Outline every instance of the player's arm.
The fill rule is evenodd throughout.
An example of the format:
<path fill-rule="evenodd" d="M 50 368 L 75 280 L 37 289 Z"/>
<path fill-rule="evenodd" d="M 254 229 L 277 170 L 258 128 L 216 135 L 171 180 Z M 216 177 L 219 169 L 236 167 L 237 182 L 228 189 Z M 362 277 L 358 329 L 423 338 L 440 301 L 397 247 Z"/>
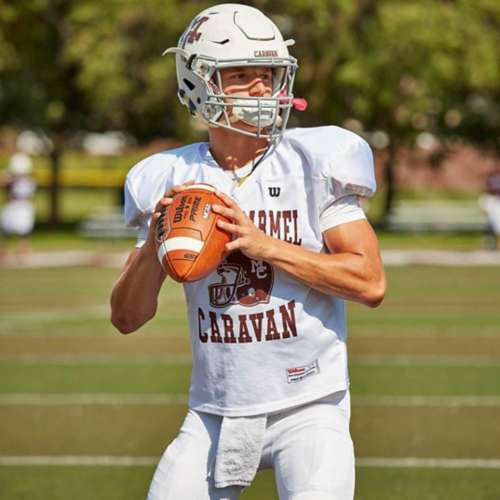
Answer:
<path fill-rule="evenodd" d="M 132 333 L 156 315 L 159 291 L 166 277 L 166 273 L 162 268 L 157 258 L 155 249 L 148 240 L 142 247 L 134 249 L 129 256 L 122 272 L 112 291 L 111 298 L 111 323 L 122 333 Z"/>
<path fill-rule="evenodd" d="M 323 233 L 325 243 L 330 252 L 329 254 L 317 253 L 273 238 L 270 247 L 270 257 L 265 260 L 291 274 L 298 279 L 323 292 L 362 303 L 371 307 L 376 307 L 381 303 L 385 295 L 386 283 L 384 268 L 381 260 L 377 238 L 370 224 L 364 219 L 339 225 L 328 230 Z"/>
<path fill-rule="evenodd" d="M 184 185 L 175 187 L 158 202 L 152 215 L 147 238 L 144 244 L 139 248 L 134 249 L 129 256 L 122 272 L 112 291 L 111 298 L 111 322 L 122 334 L 131 333 L 153 318 L 156 312 L 158 303 L 158 296 L 162 285 L 167 275 L 158 260 L 155 240 L 156 236 L 156 226 L 161 213 L 161 209 L 171 203 L 173 194 L 183 191 Z M 186 185 L 193 182 L 188 181 Z"/>
<path fill-rule="evenodd" d="M 231 219 L 232 223 L 221 221 L 217 222 L 221 228 L 232 233 L 234 238 L 227 246 L 228 251 L 239 249 L 249 257 L 258 260 L 264 260 L 284 271 L 312 287 L 325 293 L 362 303 L 372 307 L 378 306 L 384 298 L 386 282 L 377 239 L 373 230 L 367 220 L 359 220 L 339 225 L 328 230 L 323 233 L 325 243 L 330 252 L 328 254 L 313 252 L 304 248 L 270 237 L 256 227 L 252 222 L 229 197 L 222 195 L 227 206 L 214 206 L 213 209 Z"/>

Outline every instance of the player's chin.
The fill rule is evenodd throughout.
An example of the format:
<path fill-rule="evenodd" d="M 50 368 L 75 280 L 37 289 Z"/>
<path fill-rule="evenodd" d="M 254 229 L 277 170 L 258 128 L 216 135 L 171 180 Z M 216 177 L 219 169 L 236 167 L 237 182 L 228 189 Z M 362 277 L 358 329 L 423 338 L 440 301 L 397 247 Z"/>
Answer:
<path fill-rule="evenodd" d="M 271 128 L 270 126 L 260 127 L 256 125 L 249 124 L 240 120 L 232 123 L 233 128 L 238 129 L 242 131 L 251 133 L 253 134 L 266 135 L 270 132 Z"/>

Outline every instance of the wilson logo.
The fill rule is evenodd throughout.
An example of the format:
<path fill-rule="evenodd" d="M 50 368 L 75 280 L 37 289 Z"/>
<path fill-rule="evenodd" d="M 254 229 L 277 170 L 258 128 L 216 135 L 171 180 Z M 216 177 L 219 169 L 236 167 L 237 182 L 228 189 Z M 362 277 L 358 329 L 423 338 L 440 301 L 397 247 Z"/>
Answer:
<path fill-rule="evenodd" d="M 277 187 L 270 187 L 268 188 L 269 192 L 269 195 L 272 197 L 278 197 L 280 196 L 281 188 Z"/>

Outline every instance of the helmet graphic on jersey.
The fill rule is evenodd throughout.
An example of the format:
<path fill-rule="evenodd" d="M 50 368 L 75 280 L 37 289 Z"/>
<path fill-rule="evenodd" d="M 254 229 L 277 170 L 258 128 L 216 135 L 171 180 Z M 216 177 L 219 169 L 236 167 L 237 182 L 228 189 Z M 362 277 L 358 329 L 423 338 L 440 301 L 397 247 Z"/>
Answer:
<path fill-rule="evenodd" d="M 269 302 L 271 291 L 273 284 L 274 278 L 272 266 L 266 262 L 250 259 L 240 252 L 236 251 L 228 256 L 224 261 L 217 269 L 216 273 L 220 277 L 220 281 L 209 285 L 209 296 L 210 304 L 214 307 L 223 307 L 232 304 L 239 304 L 245 306 L 252 306 L 258 304 Z"/>
<path fill-rule="evenodd" d="M 200 118 L 210 126 L 226 128 L 245 135 L 264 138 L 273 141 L 285 131 L 291 108 L 295 105 L 292 90 L 297 64 L 297 60 L 289 55 L 288 47 L 294 44 L 293 40 L 284 41 L 279 29 L 271 20 L 258 10 L 249 6 L 237 4 L 222 4 L 208 8 L 195 17 L 179 40 L 178 46 L 167 49 L 164 53 L 175 53 L 178 84 L 178 96 L 182 104 L 186 106 L 192 115 Z M 231 98 L 223 92 L 220 70 L 232 67 L 271 67 L 273 74 L 272 92 L 270 96 L 239 96 Z M 233 123 L 239 120 L 252 126 L 252 130 L 236 128 Z"/>

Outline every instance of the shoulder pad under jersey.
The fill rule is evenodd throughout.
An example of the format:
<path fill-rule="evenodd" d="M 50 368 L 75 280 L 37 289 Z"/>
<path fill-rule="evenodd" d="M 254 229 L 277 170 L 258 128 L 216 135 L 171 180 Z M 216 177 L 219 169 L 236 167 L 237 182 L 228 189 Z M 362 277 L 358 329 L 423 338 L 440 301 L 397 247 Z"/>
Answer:
<path fill-rule="evenodd" d="M 137 163 L 128 173 L 125 184 L 125 221 L 128 226 L 137 227 L 143 225 L 144 218 L 149 218 L 159 200 L 172 186 L 173 168 L 180 161 L 189 162 L 197 150 L 195 143 L 187 146 L 154 154 Z"/>
<path fill-rule="evenodd" d="M 364 139 L 349 130 L 334 126 L 326 126 L 323 127 L 291 129 L 285 133 L 285 139 L 306 158 L 309 165 L 313 170 L 314 175 L 330 178 L 335 188 L 335 199 L 343 195 L 352 194 L 369 197 L 376 192 L 376 184 L 374 170 L 373 155 L 370 147 Z"/>

